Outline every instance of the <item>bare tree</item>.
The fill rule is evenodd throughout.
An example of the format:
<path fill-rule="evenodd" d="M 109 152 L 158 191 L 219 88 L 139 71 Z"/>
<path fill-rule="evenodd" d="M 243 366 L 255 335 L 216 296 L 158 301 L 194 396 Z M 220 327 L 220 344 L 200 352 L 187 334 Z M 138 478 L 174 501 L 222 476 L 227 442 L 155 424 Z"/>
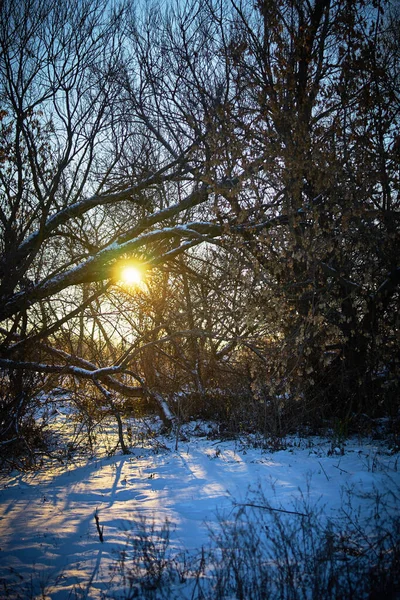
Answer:
<path fill-rule="evenodd" d="M 13 378 L 29 372 L 70 374 L 90 378 L 98 385 L 119 383 L 109 372 L 103 377 L 96 365 L 84 365 L 75 353 L 58 354 L 54 342 L 60 339 L 62 328 L 76 319 L 81 317 L 118 278 L 116 269 L 119 259 L 134 258 L 147 268 L 159 265 L 220 232 L 218 225 L 190 213 L 208 200 L 209 187 L 199 162 L 194 140 L 184 136 L 177 142 L 178 123 L 163 133 L 161 125 L 146 110 L 147 97 L 131 87 L 151 85 L 142 79 L 139 72 L 147 66 L 136 59 L 128 78 L 127 60 L 132 57 L 128 28 L 129 16 L 124 8 L 114 9 L 101 0 L 84 2 L 44 0 L 28 0 L 21 3 L 3 1 L 0 35 L 1 119 L 0 212 L 1 230 L 0 286 L 2 331 L 0 366 Z M 87 294 L 87 284 L 106 281 Z"/>

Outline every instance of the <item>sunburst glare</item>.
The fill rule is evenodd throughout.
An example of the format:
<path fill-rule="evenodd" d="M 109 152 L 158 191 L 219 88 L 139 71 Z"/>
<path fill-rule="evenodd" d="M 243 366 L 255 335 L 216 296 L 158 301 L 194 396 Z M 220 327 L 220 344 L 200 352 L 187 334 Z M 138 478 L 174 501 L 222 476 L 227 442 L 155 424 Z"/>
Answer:
<path fill-rule="evenodd" d="M 143 266 L 139 263 L 135 261 L 131 261 L 122 261 L 115 265 L 114 274 L 115 272 L 115 277 L 119 284 L 129 287 L 138 287 L 142 288 L 144 284 L 145 270 Z"/>
<path fill-rule="evenodd" d="M 126 284 L 131 285 L 138 285 L 142 282 L 143 278 L 143 273 L 139 268 L 135 266 L 127 265 L 122 268 L 120 273 L 121 281 Z"/>

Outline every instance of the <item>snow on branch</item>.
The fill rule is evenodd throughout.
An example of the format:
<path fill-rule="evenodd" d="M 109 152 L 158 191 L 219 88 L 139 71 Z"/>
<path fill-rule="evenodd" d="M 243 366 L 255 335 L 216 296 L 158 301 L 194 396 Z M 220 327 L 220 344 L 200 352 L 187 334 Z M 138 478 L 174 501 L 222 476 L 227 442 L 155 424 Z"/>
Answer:
<path fill-rule="evenodd" d="M 97 369 L 92 371 L 84 368 L 73 365 L 52 365 L 40 363 L 14 360 L 0 358 L 0 367 L 4 369 L 15 370 L 23 370 L 32 371 L 40 373 L 56 373 L 74 375 L 74 376 L 93 379 L 114 373 L 121 372 L 121 367 L 115 366 Z"/>
<path fill-rule="evenodd" d="M 182 155 L 172 162 L 164 166 L 151 176 L 142 180 L 135 185 L 120 191 L 103 195 L 95 194 L 88 198 L 85 198 L 61 210 L 55 214 L 49 217 L 44 225 L 41 229 L 34 232 L 21 244 L 17 250 L 17 254 L 19 258 L 26 256 L 29 251 L 34 248 L 40 238 L 46 238 L 56 229 L 70 220 L 84 214 L 97 206 L 117 203 L 133 197 L 145 189 L 173 178 L 176 174 L 165 175 L 165 173 L 175 166 L 180 164 L 183 159 Z M 182 172 L 181 167 L 178 172 Z"/>
<path fill-rule="evenodd" d="M 183 199 L 176 203 L 171 205 L 168 207 L 155 212 L 145 217 L 136 225 L 130 230 L 119 236 L 116 240 L 118 244 L 122 244 L 137 236 L 145 230 L 145 229 L 172 217 L 190 208 L 194 208 L 200 204 L 206 201 L 208 193 L 208 186 L 204 185 L 198 189 L 196 189 L 189 194 Z"/>
<path fill-rule="evenodd" d="M 0 368 L 6 370 L 23 370 L 37 373 L 67 375 L 94 381 L 98 379 L 102 380 L 110 387 L 119 392 L 132 397 L 143 397 L 143 387 L 135 387 L 122 384 L 114 378 L 110 377 L 111 374 L 116 374 L 122 372 L 121 367 L 115 366 L 91 370 L 85 368 L 70 364 L 63 365 L 58 363 L 54 365 L 35 362 L 20 361 L 0 358 Z"/>
<path fill-rule="evenodd" d="M 98 281 L 112 278 L 110 269 L 114 261 L 124 254 L 132 253 L 149 244 L 156 241 L 175 237 L 180 238 L 190 238 L 200 243 L 210 237 L 216 236 L 222 232 L 222 226 L 208 222 L 193 222 L 183 225 L 179 225 L 172 227 L 166 227 L 152 231 L 120 244 L 113 242 L 81 264 L 34 286 L 30 289 L 14 295 L 0 313 L 0 318 L 4 320 L 19 311 L 70 286 L 88 282 Z M 159 256 L 157 262 L 163 262 L 163 256 Z M 171 256 L 166 256 L 164 260 L 169 260 Z"/>

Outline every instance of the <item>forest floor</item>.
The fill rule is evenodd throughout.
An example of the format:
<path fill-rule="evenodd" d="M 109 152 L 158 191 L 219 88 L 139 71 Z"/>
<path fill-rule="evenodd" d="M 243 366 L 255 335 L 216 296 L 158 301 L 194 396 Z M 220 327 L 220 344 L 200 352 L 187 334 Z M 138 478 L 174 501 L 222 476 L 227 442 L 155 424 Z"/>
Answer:
<path fill-rule="evenodd" d="M 268 530 L 265 517 L 286 518 L 288 527 L 312 514 L 316 516 L 322 531 L 328 523 L 333 524 L 342 540 L 347 531 L 346 560 L 373 549 L 373 539 L 398 517 L 400 504 L 400 457 L 386 442 L 359 436 L 340 440 L 333 435 L 324 438 L 291 436 L 272 443 L 255 436 L 240 436 L 233 440 L 218 439 L 217 426 L 201 422 L 192 423 L 182 427 L 177 448 L 175 437 L 147 438 L 141 434 L 143 422 L 131 421 L 131 455 L 97 453 L 91 456 L 76 455 L 67 459 L 47 459 L 35 471 L 3 473 L 0 480 L 0 598 L 36 598 L 56 600 L 71 598 L 158 598 L 237 597 L 215 591 L 216 553 L 207 572 L 206 550 L 218 540 L 222 549 L 229 524 L 246 514 L 248 519 Z M 161 592 L 161 583 L 173 564 L 175 576 L 169 574 L 168 592 Z"/>

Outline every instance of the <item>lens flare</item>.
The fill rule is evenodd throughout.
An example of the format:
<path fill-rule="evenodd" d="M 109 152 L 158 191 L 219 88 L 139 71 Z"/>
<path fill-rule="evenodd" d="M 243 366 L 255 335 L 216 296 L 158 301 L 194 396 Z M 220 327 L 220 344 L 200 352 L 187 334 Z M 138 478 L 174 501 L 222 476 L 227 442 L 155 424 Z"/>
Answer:
<path fill-rule="evenodd" d="M 127 265 L 122 268 L 120 274 L 121 281 L 126 284 L 131 285 L 139 285 L 142 281 L 143 277 L 142 273 L 140 269 L 134 266 Z"/>

